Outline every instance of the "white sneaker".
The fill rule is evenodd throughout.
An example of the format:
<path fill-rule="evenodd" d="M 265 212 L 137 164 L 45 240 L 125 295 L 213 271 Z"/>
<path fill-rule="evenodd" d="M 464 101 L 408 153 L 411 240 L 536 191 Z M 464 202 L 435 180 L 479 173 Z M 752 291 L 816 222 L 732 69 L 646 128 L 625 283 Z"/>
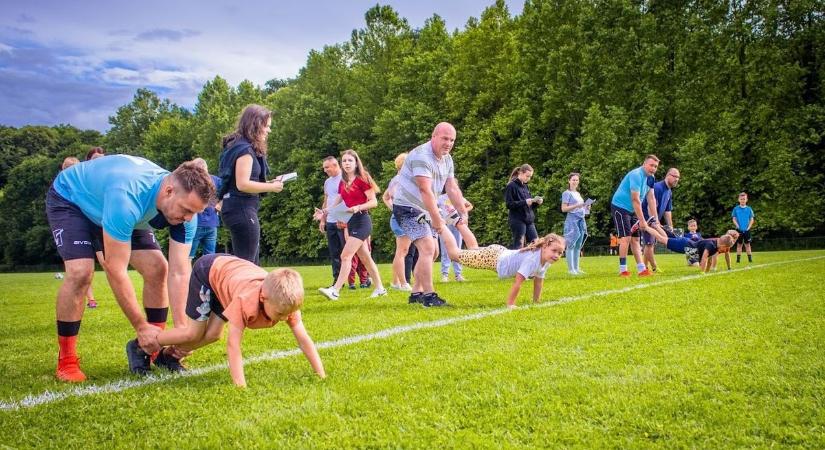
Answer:
<path fill-rule="evenodd" d="M 408 283 L 402 284 L 404 285 L 399 286 L 399 290 L 407 292 L 412 292 L 412 288 L 410 284 Z"/>
<path fill-rule="evenodd" d="M 339 299 L 339 292 L 333 287 L 335 286 L 331 286 L 327 288 L 319 288 L 319 292 L 330 300 L 331 300 L 335 301 Z"/>
<path fill-rule="evenodd" d="M 443 275 L 441 278 L 441 282 L 445 282 L 445 283 L 450 281 L 449 276 L 447 275 Z"/>
<path fill-rule="evenodd" d="M 381 288 L 379 289 L 375 289 L 372 293 L 369 298 L 375 298 L 383 296 L 385 296 L 388 294 L 386 289 L 385 288 Z"/>

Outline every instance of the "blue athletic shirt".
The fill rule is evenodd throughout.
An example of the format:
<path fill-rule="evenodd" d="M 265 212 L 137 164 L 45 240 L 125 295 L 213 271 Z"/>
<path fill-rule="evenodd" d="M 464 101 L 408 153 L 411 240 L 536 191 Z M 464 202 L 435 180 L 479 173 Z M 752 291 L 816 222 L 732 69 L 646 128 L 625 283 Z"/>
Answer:
<path fill-rule="evenodd" d="M 629 212 L 633 212 L 633 207 L 631 197 L 631 192 L 639 192 L 640 200 L 645 199 L 647 193 L 653 185 L 652 181 L 653 177 L 648 176 L 644 170 L 643 165 L 627 173 L 614 194 L 612 198 L 612 204 L 617 207 L 624 209 Z"/>
<path fill-rule="evenodd" d="M 750 222 L 750 219 L 754 217 L 754 213 L 750 206 L 741 207 L 740 205 L 736 205 L 733 209 L 731 216 L 737 219 L 738 226 L 739 230 L 737 231 L 743 232 L 748 230 L 748 226 Z"/>
<path fill-rule="evenodd" d="M 654 195 L 657 203 L 657 220 L 661 220 L 665 212 L 672 211 L 672 190 L 667 185 L 663 179 L 662 181 L 656 182 L 653 187 L 654 191 Z M 646 220 L 649 216 L 647 209 L 648 207 L 646 197 L 642 197 L 641 207 Z"/>
<path fill-rule="evenodd" d="M 192 242 L 197 225 L 197 216 L 193 217 L 191 221 L 176 225 L 170 225 L 156 208 L 155 203 L 162 181 L 170 172 L 143 158 L 126 155 L 109 155 L 80 163 L 60 172 L 52 185 L 58 194 L 75 205 L 94 223 L 102 227 L 104 231 L 120 242 L 130 242 L 133 230 L 156 228 L 168 226 L 170 230 L 170 237 L 175 241 L 188 244 Z"/>

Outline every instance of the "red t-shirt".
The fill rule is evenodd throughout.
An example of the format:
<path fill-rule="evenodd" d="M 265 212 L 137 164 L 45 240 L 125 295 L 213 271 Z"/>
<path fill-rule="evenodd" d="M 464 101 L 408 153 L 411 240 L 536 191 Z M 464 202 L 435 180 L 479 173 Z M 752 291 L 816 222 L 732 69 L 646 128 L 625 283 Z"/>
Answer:
<path fill-rule="evenodd" d="M 365 203 L 368 200 L 365 192 L 373 188 L 369 183 L 358 177 L 357 176 L 348 189 L 347 188 L 345 182 L 342 180 L 339 185 L 338 193 L 342 196 L 343 201 L 347 207 L 351 207 Z"/>

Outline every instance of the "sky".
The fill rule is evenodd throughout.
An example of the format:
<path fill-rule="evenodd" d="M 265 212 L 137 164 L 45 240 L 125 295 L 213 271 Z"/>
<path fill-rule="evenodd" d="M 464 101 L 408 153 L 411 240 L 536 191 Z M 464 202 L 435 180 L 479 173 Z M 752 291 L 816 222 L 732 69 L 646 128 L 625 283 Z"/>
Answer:
<path fill-rule="evenodd" d="M 82 129 L 108 130 L 108 118 L 121 106 L 130 102 L 137 88 L 147 87 L 180 106 L 192 108 L 204 83 L 218 75 L 234 86 L 245 78 L 261 86 L 269 79 L 294 77 L 305 63 L 310 50 L 347 41 L 353 30 L 365 27 L 364 15 L 377 1 L 345 0 L 265 1 L 255 2 L 168 0 L 121 1 L 0 0 L 0 124 L 9 126 L 70 124 Z M 436 13 L 444 19 L 449 30 L 462 29 L 470 17 L 477 17 L 495 0 L 399 0 L 380 3 L 391 6 L 415 28 L 421 28 L 427 18 Z M 521 0 L 507 0 L 511 15 L 520 14 L 523 4 Z"/>

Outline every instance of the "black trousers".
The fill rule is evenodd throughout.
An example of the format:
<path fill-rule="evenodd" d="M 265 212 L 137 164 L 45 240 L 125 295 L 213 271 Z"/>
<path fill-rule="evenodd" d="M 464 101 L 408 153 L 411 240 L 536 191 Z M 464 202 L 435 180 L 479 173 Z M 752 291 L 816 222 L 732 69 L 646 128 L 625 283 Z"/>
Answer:
<path fill-rule="evenodd" d="M 513 236 L 513 240 L 509 249 L 517 249 L 522 248 L 522 239 L 524 239 L 524 243 L 525 245 L 530 243 L 538 237 L 536 228 L 534 223 L 526 223 L 520 220 L 509 218 L 508 222 Z"/>
<path fill-rule="evenodd" d="M 260 225 L 258 217 L 258 202 L 232 203 L 230 207 L 225 200 L 224 205 L 221 215 L 224 225 L 230 230 L 232 245 L 232 253 L 233 255 L 259 265 L 260 235 Z"/>
<path fill-rule="evenodd" d="M 337 228 L 336 223 L 327 222 L 325 226 L 326 234 L 328 245 L 330 262 L 332 267 L 333 283 L 337 280 L 340 271 L 341 263 L 341 254 L 345 244 L 345 239 L 344 230 Z"/>

